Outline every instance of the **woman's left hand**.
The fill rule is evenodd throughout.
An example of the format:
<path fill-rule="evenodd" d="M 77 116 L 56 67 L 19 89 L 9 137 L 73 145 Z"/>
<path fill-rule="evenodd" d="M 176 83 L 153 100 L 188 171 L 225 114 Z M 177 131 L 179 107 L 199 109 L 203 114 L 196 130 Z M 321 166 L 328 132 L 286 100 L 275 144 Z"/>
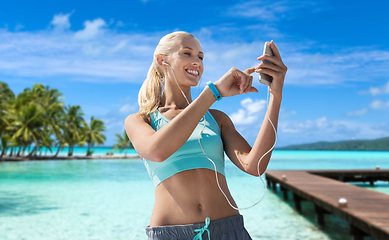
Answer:
<path fill-rule="evenodd" d="M 282 91 L 284 83 L 285 76 L 287 71 L 287 68 L 282 61 L 282 59 L 278 50 L 276 46 L 272 40 L 270 44 L 271 49 L 274 55 L 274 56 L 267 55 L 263 55 L 257 58 L 259 60 L 263 62 L 253 69 L 255 69 L 254 71 L 258 73 L 264 73 L 273 77 L 272 83 L 270 85 L 270 91 L 274 96 L 278 97 L 282 97 Z M 270 62 L 265 62 L 268 61 Z"/>

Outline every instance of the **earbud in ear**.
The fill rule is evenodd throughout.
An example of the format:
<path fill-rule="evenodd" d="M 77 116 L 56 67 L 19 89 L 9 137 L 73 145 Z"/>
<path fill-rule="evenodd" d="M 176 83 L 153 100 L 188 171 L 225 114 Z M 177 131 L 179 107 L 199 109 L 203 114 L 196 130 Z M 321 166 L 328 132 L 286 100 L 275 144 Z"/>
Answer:
<path fill-rule="evenodd" d="M 164 61 L 162 61 L 162 64 L 165 65 L 170 65 Z"/>

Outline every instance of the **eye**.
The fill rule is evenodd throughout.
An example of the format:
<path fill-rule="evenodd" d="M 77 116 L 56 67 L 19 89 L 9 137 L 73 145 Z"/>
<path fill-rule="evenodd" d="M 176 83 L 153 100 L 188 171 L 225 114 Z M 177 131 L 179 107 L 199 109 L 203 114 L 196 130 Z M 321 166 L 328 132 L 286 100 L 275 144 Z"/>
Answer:
<path fill-rule="evenodd" d="M 191 56 L 191 54 L 192 53 L 188 52 L 183 53 L 188 56 Z"/>
<path fill-rule="evenodd" d="M 199 59 L 202 60 L 203 60 L 203 56 L 199 56 Z"/>

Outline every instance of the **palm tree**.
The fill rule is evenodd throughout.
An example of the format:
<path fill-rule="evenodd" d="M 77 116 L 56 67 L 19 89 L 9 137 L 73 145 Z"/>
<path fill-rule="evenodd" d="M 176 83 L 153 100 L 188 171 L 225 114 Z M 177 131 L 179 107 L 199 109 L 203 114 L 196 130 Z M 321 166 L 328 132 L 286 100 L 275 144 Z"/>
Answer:
<path fill-rule="evenodd" d="M 45 155 L 47 155 L 47 151 L 50 151 L 50 153 L 52 152 L 52 148 L 51 148 L 53 145 L 54 139 L 51 138 L 52 133 L 49 129 L 49 131 L 43 133 L 42 138 L 41 144 L 39 151 L 40 149 L 40 156 L 42 156 L 43 148 L 44 146 L 45 150 Z"/>
<path fill-rule="evenodd" d="M 53 157 L 57 157 L 60 150 L 65 146 L 69 146 L 68 156 L 73 156 L 74 145 L 81 145 L 88 142 L 88 147 L 87 156 L 92 154 L 90 148 L 96 144 L 103 144 L 106 137 L 101 133 L 106 130 L 103 121 L 92 118 L 89 127 L 85 122 L 80 105 L 64 107 L 62 94 L 56 89 L 51 89 L 40 84 L 36 84 L 31 88 L 26 88 L 16 97 L 5 82 L 0 82 L 0 143 L 1 156 L 3 156 L 9 148 L 11 149 L 9 155 L 23 155 L 27 148 L 30 157 L 45 148 L 51 152 L 53 146 L 57 146 L 58 150 Z M 32 145 L 32 151 L 29 150 Z"/>
<path fill-rule="evenodd" d="M 0 146 L 2 151 L 1 152 L 0 158 L 2 158 L 5 153 L 10 146 L 11 141 L 11 137 L 9 136 L 10 135 L 5 134 L 1 135 L 0 140 L 1 138 L 1 146 Z"/>
<path fill-rule="evenodd" d="M 85 124 L 85 125 L 83 129 L 83 137 L 84 141 L 88 144 L 88 148 L 86 156 L 91 156 L 93 152 L 90 151 L 91 146 L 93 146 L 96 144 L 103 144 L 106 139 L 105 135 L 101 133 L 105 131 L 104 121 L 96 119 L 92 116 L 90 121 L 90 125 Z"/>
<path fill-rule="evenodd" d="M 7 127 L 9 127 L 12 120 L 13 114 L 13 104 L 15 99 L 15 95 L 5 82 L 0 82 L 0 133 L 1 139 L 0 137 L 1 142 L 0 149 L 2 150 L 0 158 L 2 157 L 10 146 L 11 140 L 10 136 L 7 133 Z"/>
<path fill-rule="evenodd" d="M 9 89 L 8 84 L 4 83 L 5 82 L 0 82 L 0 134 L 5 133 L 6 129 L 10 124 L 12 113 L 12 105 L 15 99 L 15 96 L 11 89 Z"/>
<path fill-rule="evenodd" d="M 39 144 L 43 137 L 42 135 L 43 125 L 43 113 L 39 107 L 39 106 L 32 102 L 22 109 L 22 111 L 17 112 L 16 120 L 13 121 L 8 129 L 13 132 L 12 140 L 15 145 L 19 146 L 19 153 L 21 148 L 30 143 L 34 143 L 34 148 L 29 154 L 31 157 L 33 153 L 37 151 Z"/>
<path fill-rule="evenodd" d="M 51 157 L 56 158 L 58 155 L 60 150 L 66 145 L 67 145 L 65 137 L 66 129 L 67 126 L 65 122 L 65 114 L 64 109 L 62 106 L 56 105 L 52 105 L 48 110 L 46 113 L 45 117 L 48 123 L 48 126 L 55 137 L 55 139 L 51 146 L 56 146 L 58 147 L 57 152 Z"/>
<path fill-rule="evenodd" d="M 125 157 L 127 154 L 127 149 L 130 148 L 134 148 L 130 140 L 127 135 L 125 129 L 122 137 L 120 134 L 115 134 L 116 138 L 117 136 L 116 142 L 118 143 L 114 144 L 114 149 L 110 150 L 113 151 L 114 151 L 118 149 L 120 150 L 120 154 L 125 148 Z"/>
<path fill-rule="evenodd" d="M 60 100 L 61 93 L 60 93 L 55 89 L 50 90 L 46 86 L 45 100 L 41 103 L 43 108 L 45 111 L 45 120 L 46 118 L 45 127 L 45 133 L 49 132 L 55 136 L 55 140 L 50 142 L 50 146 L 46 147 L 51 151 L 51 147 L 55 145 L 58 149 L 53 158 L 56 158 L 60 151 L 66 143 L 64 135 L 66 129 L 65 118 L 65 113 L 63 105 L 65 105 Z"/>
<path fill-rule="evenodd" d="M 72 156 L 74 147 L 76 145 L 82 144 L 82 139 L 80 134 L 84 125 L 85 125 L 85 122 L 83 118 L 84 113 L 82 111 L 80 105 L 72 106 L 69 105 L 68 107 L 65 107 L 65 114 L 64 118 L 65 130 L 65 142 L 68 144 L 69 148 L 68 156 Z"/>

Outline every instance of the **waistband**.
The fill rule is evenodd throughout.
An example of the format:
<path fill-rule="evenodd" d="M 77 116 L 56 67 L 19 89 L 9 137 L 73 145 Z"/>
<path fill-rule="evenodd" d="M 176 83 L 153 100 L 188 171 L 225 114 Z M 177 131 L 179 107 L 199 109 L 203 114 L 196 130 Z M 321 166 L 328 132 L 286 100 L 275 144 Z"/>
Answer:
<path fill-rule="evenodd" d="M 200 229 L 204 227 L 205 223 L 194 223 L 196 224 L 182 225 L 161 226 L 155 227 L 146 227 L 146 233 L 149 239 L 169 240 L 172 239 L 184 239 L 193 238 L 197 234 L 196 229 Z M 211 237 L 222 233 L 226 233 L 234 231 L 238 229 L 244 228 L 244 223 L 242 214 L 229 217 L 211 221 L 207 229 L 211 232 Z"/>

